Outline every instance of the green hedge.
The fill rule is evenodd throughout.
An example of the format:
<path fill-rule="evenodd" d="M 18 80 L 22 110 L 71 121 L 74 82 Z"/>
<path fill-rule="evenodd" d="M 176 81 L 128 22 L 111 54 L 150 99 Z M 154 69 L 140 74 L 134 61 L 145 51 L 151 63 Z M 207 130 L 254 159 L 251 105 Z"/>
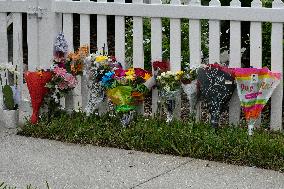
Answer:
<path fill-rule="evenodd" d="M 119 123 L 119 118 L 106 115 L 101 117 L 95 116 L 88 117 L 81 113 L 75 113 L 72 115 L 63 114 L 49 122 L 44 118 L 36 125 L 26 124 L 18 134 L 32 137 L 45 138 L 67 142 L 113 147 L 165 154 L 169 154 L 217 161 L 241 165 L 245 165 L 276 170 L 284 171 L 284 135 L 280 133 L 273 133 L 262 130 L 257 130 L 253 137 L 248 137 L 246 128 L 227 127 L 223 127 L 216 131 L 206 124 L 187 121 L 175 121 L 169 124 L 163 120 L 156 118 L 155 119 L 142 117 L 135 118 L 130 126 L 126 128 L 122 127 Z"/>

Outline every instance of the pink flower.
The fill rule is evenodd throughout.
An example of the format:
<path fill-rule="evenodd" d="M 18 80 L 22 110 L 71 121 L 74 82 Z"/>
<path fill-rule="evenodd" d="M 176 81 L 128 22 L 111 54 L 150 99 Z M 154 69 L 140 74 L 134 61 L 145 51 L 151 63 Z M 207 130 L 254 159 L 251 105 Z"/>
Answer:
<path fill-rule="evenodd" d="M 68 87 L 73 88 L 77 85 L 78 81 L 77 83 L 76 77 L 71 74 L 69 74 L 67 73 L 64 78 L 64 79 L 67 83 Z"/>
<path fill-rule="evenodd" d="M 67 72 L 66 69 L 58 67 L 55 67 L 53 71 L 56 75 L 56 76 L 60 76 L 60 77 L 64 78 Z"/>
<path fill-rule="evenodd" d="M 58 84 L 58 88 L 61 90 L 67 89 L 68 87 L 67 82 L 63 81 Z"/>

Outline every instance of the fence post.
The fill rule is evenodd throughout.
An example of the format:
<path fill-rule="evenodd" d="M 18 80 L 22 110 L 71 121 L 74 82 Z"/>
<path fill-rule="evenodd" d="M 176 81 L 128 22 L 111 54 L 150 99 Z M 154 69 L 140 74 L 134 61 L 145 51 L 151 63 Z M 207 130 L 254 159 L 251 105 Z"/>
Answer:
<path fill-rule="evenodd" d="M 162 22 L 161 18 L 151 18 L 151 58 L 152 62 L 158 60 L 162 60 Z M 153 88 L 152 91 L 152 113 L 153 117 L 157 112 L 158 106 L 158 92 L 157 88 Z M 162 1 L 160 0 L 151 0 L 151 4 L 162 4 Z"/>
<path fill-rule="evenodd" d="M 0 51 L 0 64 L 7 63 L 8 61 L 8 48 L 7 31 L 7 13 L 2 13 L 1 11 L 0 16 L 0 42 L 1 46 Z M 0 78 L 2 82 L 0 84 L 0 92 L 2 95 L 2 85 L 6 84 L 4 82 L 5 79 L 3 70 L 2 72 L 1 70 L 0 75 L 1 78 Z M 3 104 L 2 100 L 2 96 L 0 96 L 0 101 L 1 99 L 0 106 L 1 109 Z"/>
<path fill-rule="evenodd" d="M 176 72 L 181 70 L 181 20 L 176 18 L 171 18 L 170 21 L 170 70 L 176 73 Z M 181 93 L 179 93 L 176 98 L 177 100 L 178 98 L 176 105 L 174 113 L 174 117 L 178 119 L 181 117 Z M 170 4 L 173 5 L 181 5 L 181 1 L 179 0 L 171 0 Z"/>
<path fill-rule="evenodd" d="M 202 60 L 201 59 L 201 24 L 200 20 L 197 19 L 197 20 L 190 19 L 189 22 L 189 40 L 190 60 L 190 67 L 197 66 L 201 65 Z M 196 121 L 200 121 L 201 117 L 201 103 L 199 100 L 196 105 L 196 113 L 195 117 Z M 199 0 L 194 0 L 190 1 L 188 6 L 201 6 L 201 1 Z M 191 103 L 190 106 L 192 106 Z M 192 113 L 194 112 L 189 112 Z"/>
<path fill-rule="evenodd" d="M 273 130 L 283 130 L 283 116 L 283 112 L 282 108 L 283 100 L 283 23 L 272 23 L 271 38 L 271 70 L 276 72 L 280 72 L 282 76 L 279 86 L 277 87 L 272 95 L 271 100 L 271 109 L 270 128 Z M 284 3 L 280 0 L 274 0 L 272 4 L 273 9 L 274 8 L 284 8 Z"/>
<path fill-rule="evenodd" d="M 262 23 L 260 22 L 251 22 L 250 29 L 250 66 L 252 66 L 256 68 L 261 68 L 262 66 Z M 251 3 L 251 7 L 255 7 L 260 8 L 262 7 L 262 2 L 259 0 L 253 0 Z M 260 126 L 261 124 L 261 115 L 257 120 L 255 124 L 256 126 Z"/>
<path fill-rule="evenodd" d="M 241 67 L 241 22 L 239 21 L 230 21 L 230 61 L 229 66 L 232 67 Z M 229 107 L 229 122 L 230 124 L 239 125 L 241 110 L 240 105 L 240 101 L 238 95 L 237 90 L 236 88 L 231 99 Z M 241 7 L 241 2 L 238 0 L 232 0 L 230 4 L 231 7 Z"/>

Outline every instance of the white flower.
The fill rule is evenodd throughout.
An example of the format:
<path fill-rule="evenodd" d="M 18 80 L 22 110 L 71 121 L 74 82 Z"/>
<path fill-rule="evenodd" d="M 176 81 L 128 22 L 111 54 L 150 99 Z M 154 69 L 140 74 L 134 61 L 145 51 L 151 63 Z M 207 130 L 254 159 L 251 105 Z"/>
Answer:
<path fill-rule="evenodd" d="M 166 74 L 169 75 L 173 75 L 173 72 L 171 71 L 167 71 Z"/>
<path fill-rule="evenodd" d="M 170 91 L 170 88 L 167 84 L 164 88 L 165 91 Z"/>

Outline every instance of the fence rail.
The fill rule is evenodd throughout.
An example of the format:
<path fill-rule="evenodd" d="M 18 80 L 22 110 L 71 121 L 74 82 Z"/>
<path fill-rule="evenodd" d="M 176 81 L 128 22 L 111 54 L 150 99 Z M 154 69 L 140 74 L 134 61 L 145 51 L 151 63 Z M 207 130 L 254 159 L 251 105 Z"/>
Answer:
<path fill-rule="evenodd" d="M 281 0 L 275 0 L 272 4 L 272 8 L 263 8 L 260 0 L 253 0 L 251 7 L 241 7 L 240 0 L 233 0 L 229 6 L 221 6 L 219 0 L 212 0 L 208 6 L 202 6 L 198 0 L 191 0 L 188 5 L 182 5 L 179 0 L 172 0 L 170 4 L 164 4 L 159 0 L 152 0 L 150 4 L 146 4 L 141 0 L 135 0 L 131 3 L 126 3 L 122 0 L 116 0 L 112 3 L 101 0 L 94 2 L 87 0 L 76 1 L 68 0 L 55 1 L 51 0 L 28 0 L 16 1 L 0 0 L 0 62 L 8 62 L 8 55 L 7 28 L 9 24 L 13 24 L 13 63 L 17 65 L 20 72 L 23 72 L 23 66 L 22 39 L 23 35 L 22 26 L 22 13 L 27 13 L 28 70 L 34 70 L 38 67 L 45 68 L 50 67 L 53 50 L 53 42 L 56 35 L 59 31 L 63 31 L 69 43 L 69 50 L 73 50 L 74 46 L 72 42 L 74 37 L 73 28 L 73 13 L 80 14 L 80 44 L 90 44 L 90 15 L 97 15 L 97 37 L 96 46 L 100 48 L 107 43 L 107 15 L 115 15 L 115 54 L 119 62 L 125 63 L 125 16 L 133 16 L 133 63 L 135 67 L 144 67 L 143 32 L 143 17 L 151 17 L 151 60 L 162 59 L 162 18 L 170 18 L 170 55 L 171 69 L 175 71 L 181 69 L 181 22 L 181 18 L 189 18 L 189 43 L 188 50 L 190 54 L 190 64 L 201 64 L 202 53 L 201 44 L 201 19 L 209 20 L 209 63 L 220 62 L 220 23 L 224 20 L 230 21 L 230 47 L 229 67 L 241 67 L 241 21 L 250 21 L 250 65 L 256 67 L 262 67 L 262 22 L 272 22 L 271 37 L 271 70 L 283 73 L 283 38 L 284 4 Z M 277 130 L 282 128 L 283 80 L 274 93 L 271 100 L 271 128 Z M 74 90 L 74 94 L 66 100 L 65 107 L 78 108 L 87 104 L 86 97 L 88 93 L 84 76 L 80 81 L 80 85 Z M 240 103 L 235 92 L 230 105 L 230 123 L 238 123 L 240 118 Z M 154 113 L 157 109 L 157 91 L 153 90 L 152 109 Z M 26 89 L 21 75 L 18 83 L 22 92 Z M 23 93 L 22 99 L 28 98 L 28 94 Z M 14 13 L 12 18 L 6 15 L 10 12 Z M 20 106 L 23 112 L 26 107 Z"/>

